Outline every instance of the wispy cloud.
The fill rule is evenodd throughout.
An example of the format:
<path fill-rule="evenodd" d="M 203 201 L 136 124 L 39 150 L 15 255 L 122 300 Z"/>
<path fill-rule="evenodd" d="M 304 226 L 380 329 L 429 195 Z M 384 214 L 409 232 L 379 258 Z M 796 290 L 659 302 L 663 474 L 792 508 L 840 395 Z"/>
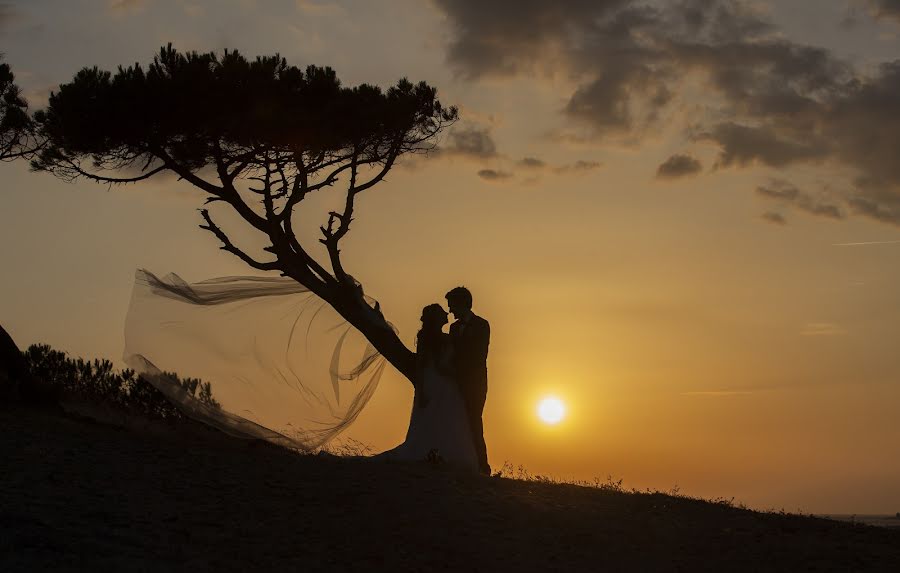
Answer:
<path fill-rule="evenodd" d="M 773 179 L 766 185 L 761 185 L 756 188 L 758 196 L 771 200 L 778 201 L 785 205 L 812 215 L 839 220 L 845 217 L 843 211 L 836 205 L 828 201 L 827 196 L 818 196 L 802 191 L 796 186 L 785 180 Z"/>
<path fill-rule="evenodd" d="M 846 334 L 846 331 L 838 325 L 833 323 L 819 322 L 815 322 L 813 323 L 809 323 L 804 326 L 800 334 L 804 336 L 837 336 Z"/>
<path fill-rule="evenodd" d="M 779 213 L 771 211 L 767 211 L 760 216 L 765 221 L 772 224 L 779 225 L 786 225 L 787 221 L 784 216 Z"/>
<path fill-rule="evenodd" d="M 553 168 L 553 172 L 557 174 L 576 173 L 584 173 L 599 169 L 602 165 L 599 161 L 578 160 L 573 163 L 559 166 Z"/>
<path fill-rule="evenodd" d="M 681 393 L 681 395 L 686 396 L 722 397 L 730 396 L 749 395 L 755 392 L 742 390 L 719 390 L 717 391 L 694 391 Z"/>
<path fill-rule="evenodd" d="M 537 169 L 541 169 L 546 166 L 546 162 L 538 158 L 532 157 L 525 157 L 517 162 L 517 165 L 523 167 Z"/>
<path fill-rule="evenodd" d="M 507 172 L 498 170 L 490 169 L 485 169 L 478 171 L 477 175 L 483 179 L 494 182 L 498 182 L 508 180 L 513 176 L 512 173 Z"/>
<path fill-rule="evenodd" d="M 299 11 L 300 11 L 307 15 L 336 14 L 341 14 L 345 13 L 345 9 L 337 3 L 324 0 L 296 0 L 296 5 Z"/>
<path fill-rule="evenodd" d="M 891 241 L 873 241 L 859 242 L 841 243 L 833 244 L 833 246 L 844 247 L 868 246 L 871 245 L 883 245 L 900 244 L 900 240 L 895 240 Z"/>
<path fill-rule="evenodd" d="M 148 0 L 108 0 L 108 5 L 110 10 L 115 13 L 135 11 L 143 9 L 148 2 Z"/>

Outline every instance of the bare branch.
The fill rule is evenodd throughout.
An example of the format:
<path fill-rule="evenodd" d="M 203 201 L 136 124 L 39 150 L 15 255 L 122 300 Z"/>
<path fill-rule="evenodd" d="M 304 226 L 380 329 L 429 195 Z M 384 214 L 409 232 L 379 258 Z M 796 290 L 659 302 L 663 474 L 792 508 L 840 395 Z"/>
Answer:
<path fill-rule="evenodd" d="M 268 225 L 266 219 L 260 216 L 245 203 L 229 180 L 224 182 L 222 187 L 217 186 L 199 177 L 184 166 L 178 163 L 161 147 L 154 147 L 151 151 L 162 160 L 165 166 L 190 183 L 212 195 L 228 203 L 249 223 L 255 228 L 264 232 L 268 232 Z"/>
<path fill-rule="evenodd" d="M 396 160 L 400 152 L 399 143 L 389 153 L 382 169 L 371 179 L 367 182 L 359 186 L 352 186 L 354 194 L 357 194 L 372 187 L 381 181 L 392 167 Z"/>
<path fill-rule="evenodd" d="M 352 220 L 355 194 L 354 190 L 358 173 L 358 161 L 359 153 L 357 147 L 354 151 L 349 167 L 351 172 L 351 178 L 345 201 L 344 213 L 330 212 L 327 227 L 321 228 L 324 237 L 321 241 L 326 247 L 335 277 L 341 282 L 347 282 L 348 278 L 342 266 L 340 256 L 339 241 L 349 230 L 349 225 Z M 339 226 L 335 230 L 334 223 L 339 220 Z"/>
<path fill-rule="evenodd" d="M 278 198 L 286 196 L 290 187 L 287 176 L 285 172 L 283 163 L 279 161 L 274 162 L 275 167 L 275 171 L 278 175 L 280 179 L 280 185 L 281 189 L 273 195 L 273 198 Z"/>
<path fill-rule="evenodd" d="M 250 165 L 258 153 L 258 149 L 252 147 L 244 153 L 230 159 L 224 162 L 227 179 L 229 182 L 233 182 L 243 170 Z M 226 170 L 233 165 L 237 165 L 229 172 Z"/>
<path fill-rule="evenodd" d="M 200 225 L 200 228 L 211 232 L 224 244 L 220 249 L 227 251 L 237 256 L 247 264 L 254 268 L 265 271 L 274 270 L 280 270 L 280 266 L 277 260 L 270 262 L 261 262 L 257 261 L 236 247 L 225 234 L 212 220 L 207 209 L 201 209 L 200 211 L 207 224 L 205 225 Z"/>

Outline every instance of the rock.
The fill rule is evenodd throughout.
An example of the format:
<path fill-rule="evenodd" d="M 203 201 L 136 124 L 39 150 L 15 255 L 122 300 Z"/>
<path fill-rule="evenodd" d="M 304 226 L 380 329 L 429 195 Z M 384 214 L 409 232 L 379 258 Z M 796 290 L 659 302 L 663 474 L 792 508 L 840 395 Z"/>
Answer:
<path fill-rule="evenodd" d="M 0 392 L 4 399 L 11 398 L 17 394 L 17 387 L 27 372 L 25 359 L 10 335 L 0 325 Z"/>
<path fill-rule="evenodd" d="M 26 359 L 10 335 L 0 325 L 0 402 L 6 402 L 21 401 L 33 405 L 49 405 L 57 403 L 56 394 L 48 385 L 34 379 L 29 375 Z"/>

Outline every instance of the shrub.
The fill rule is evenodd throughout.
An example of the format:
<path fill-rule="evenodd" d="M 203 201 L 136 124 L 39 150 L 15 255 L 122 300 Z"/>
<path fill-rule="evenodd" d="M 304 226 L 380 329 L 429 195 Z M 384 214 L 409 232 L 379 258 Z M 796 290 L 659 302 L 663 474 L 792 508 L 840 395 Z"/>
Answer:
<path fill-rule="evenodd" d="M 57 395 L 63 398 L 80 399 L 108 405 L 154 419 L 173 420 L 184 419 L 183 414 L 154 386 L 144 377 L 129 369 L 116 372 L 109 360 L 85 360 L 81 358 L 72 359 L 64 352 L 52 349 L 49 345 L 31 345 L 24 354 L 30 376 L 46 385 Z M 203 403 L 218 408 L 219 404 L 212 396 L 211 384 L 195 378 L 180 378 L 174 373 L 162 374 L 175 380 L 193 396 Z"/>

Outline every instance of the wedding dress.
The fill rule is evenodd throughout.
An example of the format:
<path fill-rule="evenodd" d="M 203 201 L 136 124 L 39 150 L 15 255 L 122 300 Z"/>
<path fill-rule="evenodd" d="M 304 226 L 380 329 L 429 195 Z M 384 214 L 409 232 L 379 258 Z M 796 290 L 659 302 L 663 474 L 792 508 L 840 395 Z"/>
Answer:
<path fill-rule="evenodd" d="M 449 335 L 443 335 L 441 345 L 433 359 L 426 359 L 423 375 L 415 396 L 405 441 L 398 446 L 374 457 L 378 459 L 394 461 L 431 461 L 446 464 L 460 469 L 474 472 L 478 472 L 478 461 L 467 418 L 464 403 L 455 378 L 449 372 L 453 350 Z"/>

